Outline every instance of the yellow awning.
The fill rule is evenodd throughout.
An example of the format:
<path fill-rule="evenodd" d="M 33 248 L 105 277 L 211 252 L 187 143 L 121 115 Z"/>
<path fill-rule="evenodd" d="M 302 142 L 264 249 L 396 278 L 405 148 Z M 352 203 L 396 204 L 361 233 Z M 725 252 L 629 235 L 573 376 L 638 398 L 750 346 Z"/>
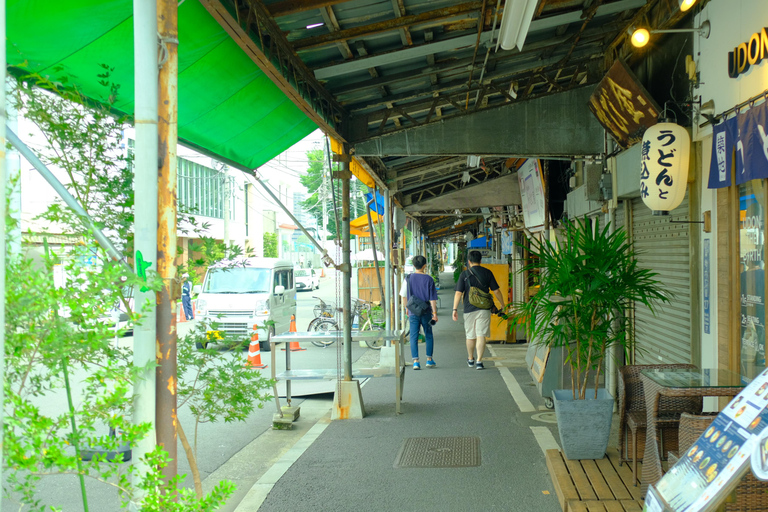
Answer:
<path fill-rule="evenodd" d="M 357 218 L 350 221 L 350 234 L 355 235 L 367 237 L 370 236 L 367 213 Z M 371 218 L 373 225 L 380 221 L 380 217 L 375 211 L 371 211 Z"/>

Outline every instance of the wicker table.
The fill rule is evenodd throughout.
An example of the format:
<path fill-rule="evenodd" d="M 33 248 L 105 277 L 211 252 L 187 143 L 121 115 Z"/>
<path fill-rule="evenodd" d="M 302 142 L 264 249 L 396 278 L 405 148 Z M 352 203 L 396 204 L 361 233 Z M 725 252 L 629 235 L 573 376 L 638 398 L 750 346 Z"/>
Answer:
<path fill-rule="evenodd" d="M 664 370 L 645 370 L 640 373 L 643 380 L 647 414 L 647 430 L 642 472 L 642 485 L 641 490 L 644 496 L 649 484 L 655 484 L 662 477 L 662 470 L 658 445 L 659 438 L 656 423 L 658 418 L 659 400 L 662 396 L 667 397 L 685 398 L 711 396 L 735 396 L 744 388 L 740 374 L 725 370 L 709 369 L 668 369 Z M 691 412 L 697 415 L 700 411 L 684 411 L 684 401 L 681 401 L 681 412 Z"/>

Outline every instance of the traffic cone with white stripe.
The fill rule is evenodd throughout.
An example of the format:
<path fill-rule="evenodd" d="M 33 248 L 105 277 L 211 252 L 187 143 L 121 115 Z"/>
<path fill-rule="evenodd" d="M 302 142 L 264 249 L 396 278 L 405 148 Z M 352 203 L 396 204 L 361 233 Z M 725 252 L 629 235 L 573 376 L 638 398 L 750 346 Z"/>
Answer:
<path fill-rule="evenodd" d="M 301 347 L 298 341 L 294 341 L 289 343 L 289 350 L 293 352 L 296 351 L 306 351 L 307 349 Z M 289 332 L 295 333 L 297 330 L 295 318 L 295 315 L 292 315 L 289 328 Z"/>
<path fill-rule="evenodd" d="M 257 331 L 254 331 L 251 338 L 246 366 L 253 368 L 266 369 L 267 365 L 262 364 L 261 360 L 259 339 Z"/>

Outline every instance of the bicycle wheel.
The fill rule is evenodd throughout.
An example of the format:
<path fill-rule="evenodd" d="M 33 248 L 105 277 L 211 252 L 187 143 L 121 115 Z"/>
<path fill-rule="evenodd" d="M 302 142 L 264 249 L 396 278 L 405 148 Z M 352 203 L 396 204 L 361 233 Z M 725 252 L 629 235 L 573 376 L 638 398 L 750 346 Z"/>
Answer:
<path fill-rule="evenodd" d="M 334 319 L 330 318 L 318 318 L 313 321 L 314 325 L 312 331 L 317 332 L 339 331 L 340 329 L 338 323 Z M 311 342 L 317 346 L 327 346 L 331 344 L 336 340 L 332 339 L 326 341 L 313 341 Z"/>
<path fill-rule="evenodd" d="M 382 339 L 374 339 L 370 340 L 366 339 L 365 342 L 368 347 L 375 350 L 380 350 L 385 344 L 384 340 Z"/>

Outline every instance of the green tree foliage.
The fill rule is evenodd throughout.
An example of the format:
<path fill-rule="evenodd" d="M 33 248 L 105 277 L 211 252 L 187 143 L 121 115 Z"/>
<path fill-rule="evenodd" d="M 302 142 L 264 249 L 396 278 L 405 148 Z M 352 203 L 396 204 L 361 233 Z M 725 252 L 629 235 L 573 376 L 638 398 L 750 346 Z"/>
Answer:
<path fill-rule="evenodd" d="M 265 232 L 263 235 L 263 251 L 264 257 L 277 258 L 278 256 L 277 233 Z"/>
<path fill-rule="evenodd" d="M 160 470 L 167 462 L 167 453 L 159 448 L 145 456 L 146 474 L 132 475 L 135 466 L 105 459 L 102 453 L 85 462 L 80 456 L 84 449 L 114 450 L 126 442 L 131 446 L 148 433 L 150 424 L 132 424 L 133 386 L 142 369 L 133 368 L 132 351 L 117 346 L 112 311 L 121 302 L 133 323 L 141 323 L 144 305 L 131 306 L 130 291 L 139 283 L 159 291 L 163 282 L 149 272 L 146 281 L 136 276 L 123 262 L 111 262 L 78 218 L 58 201 L 40 216 L 79 238 L 78 243 L 55 254 L 47 250 L 42 263 L 10 253 L 6 264 L 5 389 L 4 494 L 32 511 L 54 510 L 55 506 L 42 504 L 35 489 L 42 477 L 55 474 L 75 474 L 80 478 L 84 510 L 89 511 L 84 478 L 96 479 L 117 488 L 124 507 L 131 499 L 142 512 L 168 511 L 197 512 L 218 510 L 234 490 L 233 483 L 222 482 L 204 496 L 198 485 L 195 492 L 180 488 L 183 477 L 163 482 Z M 119 91 L 108 82 L 111 69 L 102 65 L 105 94 L 101 107 L 89 104 L 79 94 L 36 74 L 16 82 L 10 95 L 18 111 L 39 128 L 46 140 L 40 155 L 43 162 L 66 173 L 70 183 L 65 184 L 95 222 L 124 254 L 132 254 L 133 198 L 131 157 L 119 147 L 126 119 L 114 117 L 109 108 Z M 178 380 L 179 407 L 189 406 L 198 421 L 238 421 L 269 397 L 261 392 L 272 383 L 236 361 L 242 353 L 216 349 L 194 357 L 185 349 L 206 341 L 205 331 L 213 327 L 200 324 L 190 337 L 179 342 Z M 232 257 L 242 252 L 207 240 L 206 261 Z M 180 423 L 177 430 L 194 469 L 197 465 Z M 66 285 L 54 287 L 53 267 L 62 267 Z M 96 265 L 91 262 L 93 254 L 100 256 Z M 222 377 L 226 377 L 211 385 L 213 376 Z M 14 221 L 10 215 L 5 219 L 10 227 Z M 181 376 L 198 375 L 193 381 Z M 194 225 L 193 217 L 184 219 Z"/>
<path fill-rule="evenodd" d="M 340 180 L 331 180 L 328 176 L 327 155 L 323 149 L 307 151 L 306 155 L 309 162 L 309 167 L 300 177 L 300 183 L 307 189 L 309 196 L 301 205 L 316 219 L 318 226 L 322 226 L 323 214 L 323 202 L 325 203 L 328 216 L 327 230 L 331 239 L 336 239 L 338 233 L 336 223 L 336 212 L 338 212 L 340 221 L 342 195 L 341 191 L 342 187 Z M 351 203 L 350 207 L 352 218 L 365 214 L 365 201 L 363 195 L 363 189 L 368 187 L 363 187 L 357 178 L 353 177 L 350 184 Z M 333 163 L 333 171 L 339 170 L 338 164 Z M 335 205 L 333 198 L 334 193 L 336 198 Z M 324 174 L 326 177 L 325 184 L 323 178 Z"/>

